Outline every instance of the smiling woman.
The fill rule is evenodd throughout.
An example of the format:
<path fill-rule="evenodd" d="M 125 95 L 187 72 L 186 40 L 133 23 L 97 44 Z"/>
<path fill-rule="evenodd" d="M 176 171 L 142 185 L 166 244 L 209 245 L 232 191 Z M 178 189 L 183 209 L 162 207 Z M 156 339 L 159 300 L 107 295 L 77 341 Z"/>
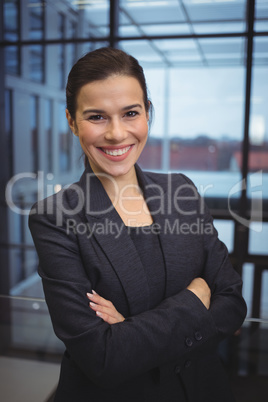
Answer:
<path fill-rule="evenodd" d="M 160 174 L 144 172 L 137 166 L 137 161 L 146 143 L 151 104 L 149 100 L 143 71 L 136 59 L 118 49 L 103 48 L 87 54 L 75 64 L 69 75 L 66 91 L 67 101 L 66 116 L 73 133 L 78 136 L 86 159 L 86 167 L 80 181 L 33 206 L 29 223 L 40 261 L 39 273 L 42 278 L 45 295 L 56 335 L 63 341 L 66 347 L 55 402 L 216 402 L 233 402 L 233 396 L 216 351 L 218 342 L 225 337 L 234 333 L 241 325 L 246 313 L 246 306 L 241 294 L 242 281 L 230 263 L 226 247 L 218 238 L 211 216 L 190 180 L 182 174 Z"/>

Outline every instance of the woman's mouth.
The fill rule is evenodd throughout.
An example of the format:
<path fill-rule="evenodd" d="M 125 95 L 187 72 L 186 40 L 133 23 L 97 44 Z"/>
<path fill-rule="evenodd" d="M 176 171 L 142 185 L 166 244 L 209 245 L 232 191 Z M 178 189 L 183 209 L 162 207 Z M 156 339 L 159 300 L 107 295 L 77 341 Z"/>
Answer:
<path fill-rule="evenodd" d="M 118 146 L 118 148 L 116 147 L 99 147 L 98 149 L 106 159 L 107 159 L 114 162 L 120 162 L 126 159 L 130 153 L 134 145 L 129 145 L 127 146 Z"/>
<path fill-rule="evenodd" d="M 106 154 L 112 156 L 120 156 L 125 154 L 130 150 L 131 146 L 127 146 L 127 147 L 116 149 L 111 149 L 103 148 L 99 148 Z"/>

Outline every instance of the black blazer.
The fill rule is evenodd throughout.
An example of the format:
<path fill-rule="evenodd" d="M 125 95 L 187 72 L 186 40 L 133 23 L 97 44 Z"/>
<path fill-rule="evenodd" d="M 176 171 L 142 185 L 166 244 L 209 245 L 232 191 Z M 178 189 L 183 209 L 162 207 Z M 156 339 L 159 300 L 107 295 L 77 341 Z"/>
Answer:
<path fill-rule="evenodd" d="M 63 358 L 60 379 L 55 402 L 135 402 L 171 402 L 175 401 L 208 402 L 229 402 L 233 400 L 223 368 L 215 351 L 219 341 L 240 327 L 246 314 L 246 306 L 241 294 L 241 279 L 230 264 L 226 247 L 220 242 L 212 225 L 212 218 L 189 178 L 179 174 L 168 175 L 152 173 L 144 173 L 136 166 L 137 176 L 160 237 L 166 267 L 165 297 L 159 305 L 152 309 L 148 310 L 149 292 L 146 276 L 138 254 L 124 224 L 111 203 L 101 183 L 88 166 L 78 183 L 34 205 L 29 218 L 29 224 L 40 262 L 39 273 L 42 278 L 46 300 L 56 335 L 65 343 L 66 351 Z M 123 322 L 111 325 L 104 322 L 89 308 L 86 293 L 93 289 L 113 303 L 117 310 L 127 319 Z M 186 288 L 193 278 L 200 276 L 206 280 L 212 291 L 211 307 L 208 311 L 198 298 Z M 121 235 L 117 234 L 117 227 L 121 229 Z"/>

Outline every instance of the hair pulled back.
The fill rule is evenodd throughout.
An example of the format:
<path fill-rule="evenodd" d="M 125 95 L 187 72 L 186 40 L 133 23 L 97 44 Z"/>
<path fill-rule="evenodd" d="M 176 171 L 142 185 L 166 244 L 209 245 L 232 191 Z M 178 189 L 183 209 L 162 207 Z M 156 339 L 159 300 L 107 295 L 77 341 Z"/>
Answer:
<path fill-rule="evenodd" d="M 74 65 L 69 74 L 66 89 L 66 106 L 71 116 L 75 121 L 75 116 L 77 105 L 77 97 L 80 90 L 83 86 L 94 81 L 103 80 L 115 75 L 129 76 L 137 79 L 142 89 L 145 109 L 148 113 L 151 105 L 149 101 L 147 87 L 143 69 L 135 58 L 121 50 L 107 47 L 103 47 L 88 53 L 78 60 Z"/>

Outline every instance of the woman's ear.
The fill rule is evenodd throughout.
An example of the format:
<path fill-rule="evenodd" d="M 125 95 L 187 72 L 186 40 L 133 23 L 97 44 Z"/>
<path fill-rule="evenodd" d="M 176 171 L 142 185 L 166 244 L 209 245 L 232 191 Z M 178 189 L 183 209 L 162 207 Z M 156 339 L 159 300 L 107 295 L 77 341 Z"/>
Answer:
<path fill-rule="evenodd" d="M 147 122 L 149 123 L 150 118 L 150 114 L 151 106 L 152 106 L 151 101 L 148 100 L 148 109 L 146 113 Z"/>
<path fill-rule="evenodd" d="M 75 122 L 75 121 L 71 116 L 71 115 L 67 108 L 66 111 L 66 116 L 69 126 L 72 131 L 74 135 L 78 136 L 77 128 Z"/>

